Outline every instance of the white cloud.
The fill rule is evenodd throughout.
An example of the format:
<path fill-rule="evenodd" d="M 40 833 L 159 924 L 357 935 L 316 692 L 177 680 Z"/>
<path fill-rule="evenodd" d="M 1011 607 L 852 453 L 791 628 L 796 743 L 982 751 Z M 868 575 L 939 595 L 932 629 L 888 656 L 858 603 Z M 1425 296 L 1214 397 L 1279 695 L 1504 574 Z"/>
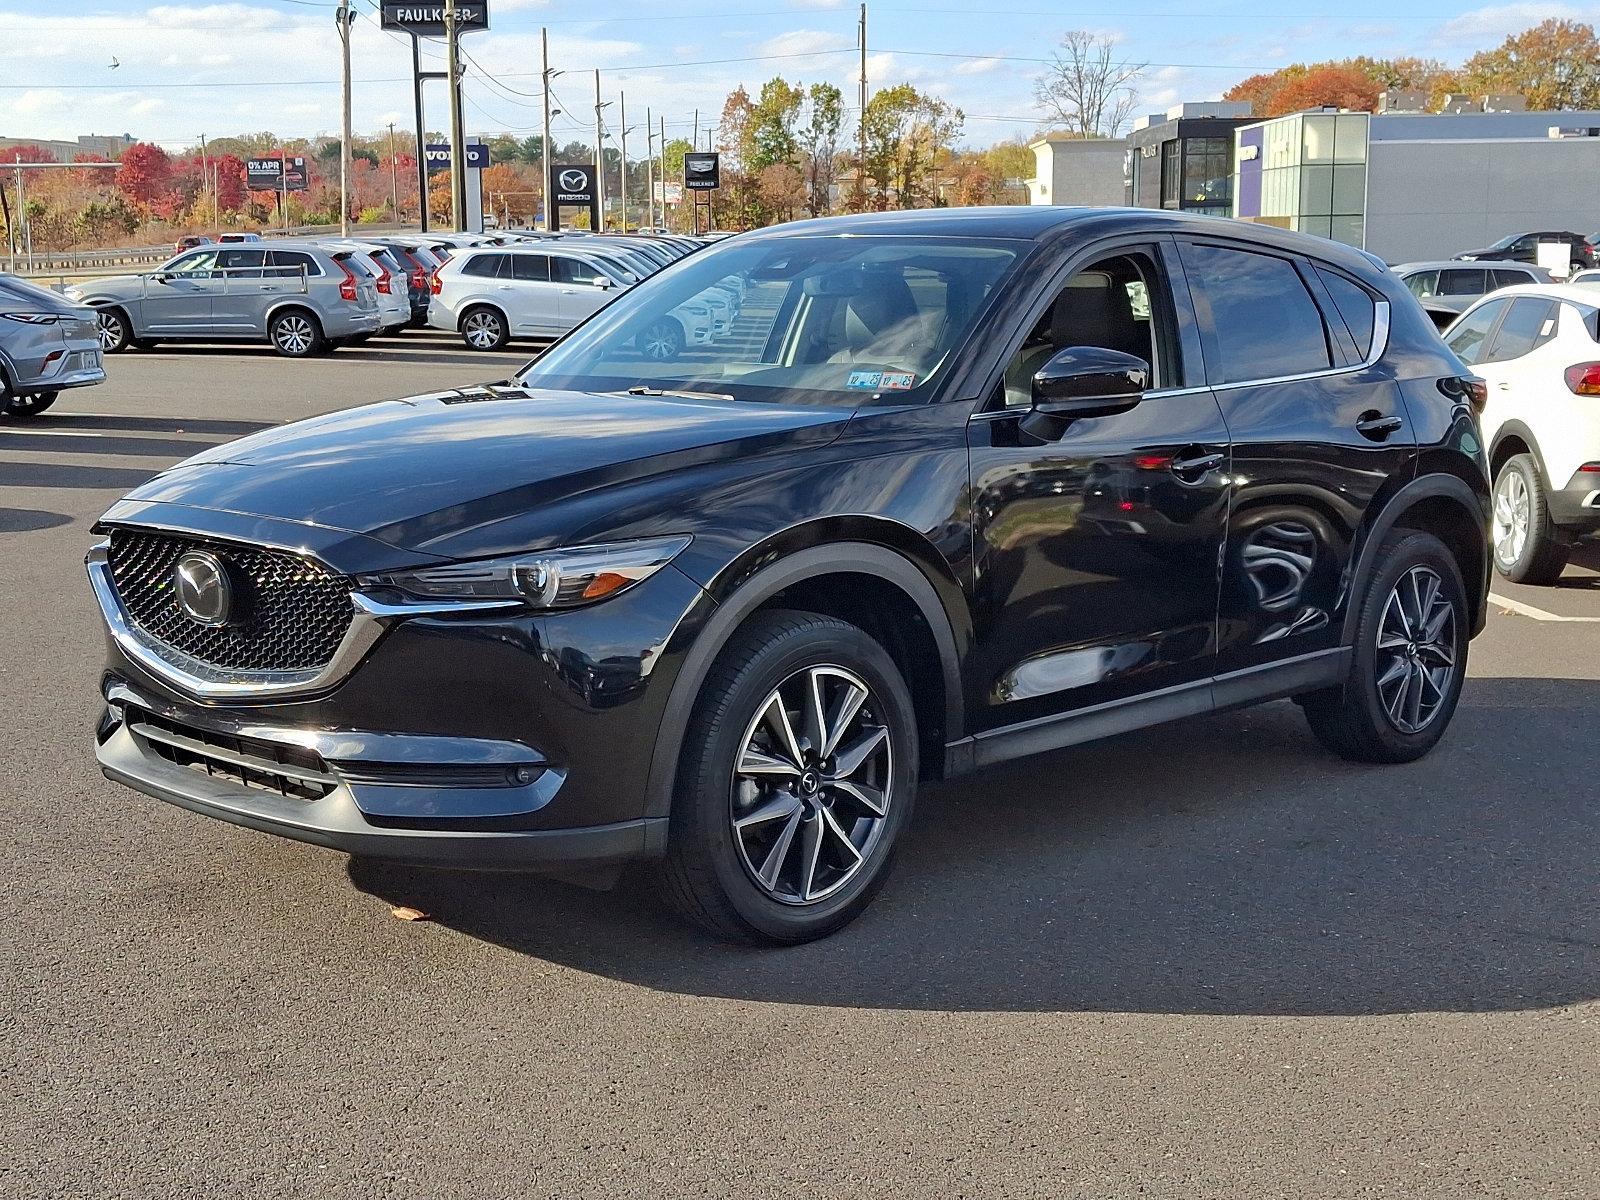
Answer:
<path fill-rule="evenodd" d="M 834 51 L 852 48 L 855 44 L 853 40 L 837 33 L 828 31 L 803 29 L 786 32 L 767 39 L 755 46 L 755 53 L 762 55 L 802 54 Z"/>
<path fill-rule="evenodd" d="M 821 10 L 834 9 L 842 6 L 844 0 L 791 0 L 795 7 Z"/>
<path fill-rule="evenodd" d="M 985 74 L 995 71 L 1004 66 L 1004 62 L 1001 58 L 991 57 L 990 58 L 974 59 L 963 61 L 953 69 L 955 75 L 967 76 Z"/>
<path fill-rule="evenodd" d="M 1584 12 L 1565 4 L 1536 2 L 1489 6 L 1466 12 L 1443 23 L 1438 34 L 1440 40 L 1453 43 L 1471 43 L 1480 48 L 1492 47 L 1508 36 L 1550 19 L 1584 19 Z"/>
<path fill-rule="evenodd" d="M 539 9 L 548 7 L 548 0 L 496 0 L 492 7 L 492 16 L 498 16 L 502 14 Z"/>

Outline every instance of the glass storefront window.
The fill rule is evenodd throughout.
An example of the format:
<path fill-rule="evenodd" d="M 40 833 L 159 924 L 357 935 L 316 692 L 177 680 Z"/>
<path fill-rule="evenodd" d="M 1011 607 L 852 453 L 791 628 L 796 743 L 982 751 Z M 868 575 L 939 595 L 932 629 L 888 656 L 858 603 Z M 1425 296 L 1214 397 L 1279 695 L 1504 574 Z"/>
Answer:
<path fill-rule="evenodd" d="M 1302 117 L 1303 129 L 1303 161 L 1307 163 L 1330 164 L 1335 160 L 1335 147 L 1336 117 L 1331 114 L 1309 114 Z"/>
<path fill-rule="evenodd" d="M 1184 178 L 1182 204 L 1186 209 L 1210 206 L 1230 207 L 1232 196 L 1232 138 L 1189 138 L 1184 146 Z"/>
<path fill-rule="evenodd" d="M 1175 138 L 1162 143 L 1160 153 L 1161 207 L 1168 209 L 1180 208 L 1181 184 L 1179 161 L 1179 142 Z"/>
<path fill-rule="evenodd" d="M 1339 114 L 1336 118 L 1334 161 L 1343 164 L 1365 163 L 1367 156 L 1368 114 Z"/>

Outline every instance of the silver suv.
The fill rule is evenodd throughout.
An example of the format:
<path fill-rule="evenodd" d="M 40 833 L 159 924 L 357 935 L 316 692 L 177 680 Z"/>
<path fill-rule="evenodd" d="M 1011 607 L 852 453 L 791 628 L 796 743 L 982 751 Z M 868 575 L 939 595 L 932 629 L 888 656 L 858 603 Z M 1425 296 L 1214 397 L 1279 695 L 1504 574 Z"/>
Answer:
<path fill-rule="evenodd" d="M 203 246 L 177 255 L 152 273 L 93 280 L 64 290 L 67 299 L 98 309 L 101 347 L 111 353 L 164 341 L 268 340 L 285 357 L 306 357 L 381 328 L 382 320 L 374 278 L 350 260 L 353 250 L 330 250 L 307 242 L 264 240 L 247 244 Z"/>

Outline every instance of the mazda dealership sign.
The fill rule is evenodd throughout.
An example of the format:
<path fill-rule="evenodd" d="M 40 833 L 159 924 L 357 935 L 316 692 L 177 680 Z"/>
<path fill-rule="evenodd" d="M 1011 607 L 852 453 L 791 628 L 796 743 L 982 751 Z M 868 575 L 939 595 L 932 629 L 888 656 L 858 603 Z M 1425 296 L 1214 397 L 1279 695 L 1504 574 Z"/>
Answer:
<path fill-rule="evenodd" d="M 553 165 L 551 169 L 551 193 L 556 204 L 591 205 L 598 201 L 593 165 Z"/>
<path fill-rule="evenodd" d="M 446 37 L 445 16 L 446 6 L 441 2 L 420 2 L 416 0 L 381 0 L 381 24 L 384 29 L 401 31 L 415 36 Z M 489 22 L 489 0 L 457 0 L 455 7 L 458 31 L 464 33 L 488 29 Z"/>

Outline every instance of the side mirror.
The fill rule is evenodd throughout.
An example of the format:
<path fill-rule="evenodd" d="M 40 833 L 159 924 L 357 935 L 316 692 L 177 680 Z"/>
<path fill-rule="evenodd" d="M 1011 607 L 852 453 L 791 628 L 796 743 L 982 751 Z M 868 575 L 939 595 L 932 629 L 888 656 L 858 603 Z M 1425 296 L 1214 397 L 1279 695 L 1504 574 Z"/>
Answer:
<path fill-rule="evenodd" d="M 608 289 L 613 286 L 612 281 L 609 277 L 603 276 L 596 276 L 592 282 L 595 287 L 602 289 Z"/>
<path fill-rule="evenodd" d="M 173 277 L 171 273 L 165 272 L 157 272 L 152 277 L 153 281 L 158 283 L 165 284 L 170 283 Z"/>
<path fill-rule="evenodd" d="M 1150 365 L 1143 359 L 1123 352 L 1097 347 L 1068 347 L 1056 353 L 1033 375 L 1031 389 L 1034 413 L 1061 420 L 1117 414 L 1129 410 L 1138 404 L 1149 385 Z"/>

